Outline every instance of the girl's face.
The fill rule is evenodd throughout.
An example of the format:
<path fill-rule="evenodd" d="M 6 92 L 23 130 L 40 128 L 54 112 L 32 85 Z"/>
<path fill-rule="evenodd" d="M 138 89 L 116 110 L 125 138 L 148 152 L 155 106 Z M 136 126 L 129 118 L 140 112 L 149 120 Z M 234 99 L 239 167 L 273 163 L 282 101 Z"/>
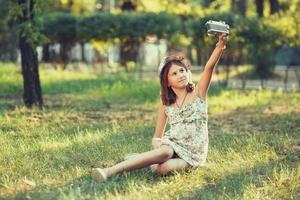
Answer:
<path fill-rule="evenodd" d="M 188 83 L 188 73 L 186 69 L 184 67 L 176 65 L 177 64 L 172 64 L 169 70 L 168 75 L 168 86 L 169 86 L 173 88 L 179 88 L 177 89 L 185 88 Z"/>

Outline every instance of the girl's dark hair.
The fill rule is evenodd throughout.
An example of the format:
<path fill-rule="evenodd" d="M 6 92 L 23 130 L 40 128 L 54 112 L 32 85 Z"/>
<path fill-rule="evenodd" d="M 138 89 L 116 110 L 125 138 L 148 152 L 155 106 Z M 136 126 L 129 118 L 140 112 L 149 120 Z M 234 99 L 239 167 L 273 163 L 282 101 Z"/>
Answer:
<path fill-rule="evenodd" d="M 169 56 L 164 59 L 161 67 L 160 76 L 161 93 L 161 97 L 163 105 L 170 105 L 176 102 L 176 99 L 177 97 L 175 93 L 172 89 L 172 88 L 168 86 L 168 74 L 170 69 L 173 63 L 174 64 L 183 67 L 188 71 L 190 66 L 189 65 L 187 61 L 181 56 L 171 55 L 173 56 Z M 190 93 L 194 90 L 194 86 L 192 83 L 188 83 L 186 87 L 186 91 L 189 93 Z"/>

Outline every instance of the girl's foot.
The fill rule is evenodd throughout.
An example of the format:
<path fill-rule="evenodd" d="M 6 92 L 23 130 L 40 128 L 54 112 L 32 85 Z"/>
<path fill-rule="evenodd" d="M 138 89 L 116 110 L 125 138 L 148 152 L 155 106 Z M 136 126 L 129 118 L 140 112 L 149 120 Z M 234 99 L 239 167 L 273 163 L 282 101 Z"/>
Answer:
<path fill-rule="evenodd" d="M 97 168 L 93 168 L 91 174 L 92 178 L 95 180 L 99 182 L 105 182 L 107 179 L 107 175 L 105 169 Z"/>
<path fill-rule="evenodd" d="M 152 164 L 150 167 L 150 168 L 152 172 L 156 172 L 158 168 L 159 164 Z"/>

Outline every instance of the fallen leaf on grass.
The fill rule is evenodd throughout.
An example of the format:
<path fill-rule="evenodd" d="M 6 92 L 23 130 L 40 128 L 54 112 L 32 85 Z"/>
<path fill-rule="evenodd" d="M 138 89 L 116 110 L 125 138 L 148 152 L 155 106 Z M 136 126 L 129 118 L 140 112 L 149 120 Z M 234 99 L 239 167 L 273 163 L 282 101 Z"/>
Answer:
<path fill-rule="evenodd" d="M 36 186 L 36 183 L 33 181 L 28 180 L 24 180 L 24 182 L 27 186 L 34 187 Z"/>
<path fill-rule="evenodd" d="M 300 145 L 297 145 L 293 146 L 294 151 L 298 154 L 300 155 Z"/>
<path fill-rule="evenodd" d="M 27 194 L 25 198 L 25 200 L 31 200 L 32 199 L 30 195 Z"/>

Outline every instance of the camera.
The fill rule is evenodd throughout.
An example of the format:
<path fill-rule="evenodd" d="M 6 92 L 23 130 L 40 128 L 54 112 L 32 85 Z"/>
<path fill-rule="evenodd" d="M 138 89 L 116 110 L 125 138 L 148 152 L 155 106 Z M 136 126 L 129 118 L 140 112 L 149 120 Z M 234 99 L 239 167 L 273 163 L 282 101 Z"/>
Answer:
<path fill-rule="evenodd" d="M 226 33 L 224 34 L 229 35 L 229 25 L 227 24 L 223 21 L 216 21 L 210 20 L 206 22 L 205 25 L 206 26 L 208 35 L 210 35 L 217 36 L 219 32 L 220 33 Z"/>

